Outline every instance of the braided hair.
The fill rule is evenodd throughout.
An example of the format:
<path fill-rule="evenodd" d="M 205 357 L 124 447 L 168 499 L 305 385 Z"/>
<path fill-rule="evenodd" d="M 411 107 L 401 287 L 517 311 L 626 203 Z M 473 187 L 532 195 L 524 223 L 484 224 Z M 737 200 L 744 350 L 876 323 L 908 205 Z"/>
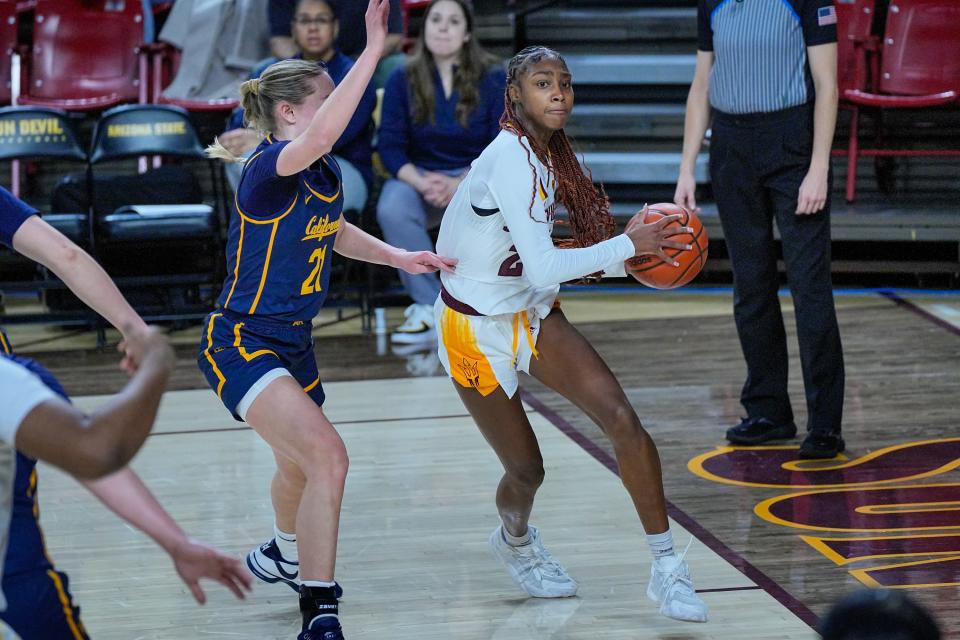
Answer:
<path fill-rule="evenodd" d="M 585 174 L 566 134 L 563 129 L 553 132 L 546 149 L 525 130 L 521 114 L 522 104 L 511 100 L 509 91 L 511 86 L 519 86 L 520 81 L 533 65 L 545 59 L 558 60 L 566 70 L 565 60 L 554 50 L 539 45 L 523 49 L 508 62 L 504 113 L 500 121 L 501 128 L 516 134 L 518 141 L 526 135 L 531 149 L 524 147 L 532 171 L 536 172 L 530 158 L 530 149 L 554 177 L 557 183 L 556 198 L 568 211 L 574 241 L 559 242 L 560 246 L 586 247 L 596 244 L 613 236 L 616 229 L 616 223 L 610 212 L 609 200 L 601 185 L 599 189 L 594 185 L 591 171 Z M 532 207 L 538 190 L 534 180 L 529 211 L 532 219 Z"/>

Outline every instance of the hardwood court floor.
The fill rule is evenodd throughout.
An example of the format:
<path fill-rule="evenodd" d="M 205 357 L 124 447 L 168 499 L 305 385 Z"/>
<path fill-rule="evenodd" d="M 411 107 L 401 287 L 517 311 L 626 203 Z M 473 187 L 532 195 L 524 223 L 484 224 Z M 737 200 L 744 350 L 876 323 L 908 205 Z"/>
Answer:
<path fill-rule="evenodd" d="M 561 602 L 527 601 L 487 553 L 486 538 L 498 520 L 489 494 L 500 476 L 499 465 L 444 379 L 427 378 L 328 384 L 330 417 L 339 424 L 353 462 L 345 498 L 338 575 L 347 592 L 342 611 L 350 638 L 734 638 L 756 638 L 759 621 L 775 621 L 781 638 L 810 638 L 809 629 L 788 610 L 705 546 L 692 546 L 689 557 L 697 572 L 697 583 L 714 612 L 710 625 L 689 625 L 662 618 L 643 595 L 649 569 L 638 523 L 617 478 L 539 415 L 534 417 L 551 477 L 538 501 L 536 519 L 553 551 L 582 583 L 581 597 Z M 93 500 L 65 476 L 44 468 L 42 483 L 47 540 L 58 562 L 68 569 L 92 637 L 107 639 L 191 637 L 292 638 L 296 633 L 296 598 L 286 587 L 258 586 L 247 605 L 235 603 L 219 589 L 206 609 L 193 607 L 163 558 L 143 537 L 99 516 Z M 206 391 L 178 391 L 167 396 L 157 430 L 134 466 L 186 527 L 238 554 L 268 535 L 272 522 L 268 488 L 273 466 L 269 450 L 250 430 L 239 430 Z M 92 407 L 98 401 L 81 397 L 79 404 Z M 675 524 L 679 540 L 690 536 Z M 109 557 L 97 552 L 109 547 Z"/>
<path fill-rule="evenodd" d="M 428 354 L 406 359 L 377 351 L 377 341 L 349 324 L 321 331 L 316 343 L 332 413 L 353 456 L 346 500 L 339 573 L 348 592 L 343 607 L 350 638 L 755 638 L 814 637 L 810 627 L 833 600 L 874 577 L 885 584 L 889 574 L 932 610 L 950 637 L 960 637 L 960 499 L 956 494 L 959 458 L 948 439 L 960 436 L 960 295 L 837 296 L 848 375 L 844 435 L 851 474 L 872 465 L 895 480 L 938 454 L 946 462 L 923 479 L 893 482 L 894 487 L 919 487 L 930 515 L 888 516 L 880 532 L 858 527 L 856 504 L 830 501 L 838 520 L 819 531 L 801 521 L 810 506 L 790 501 L 843 497 L 842 487 L 829 495 L 799 496 L 791 483 L 818 482 L 801 464 L 783 487 L 755 480 L 733 484 L 687 467 L 694 460 L 717 451 L 727 426 L 741 415 L 737 396 L 745 374 L 726 293 L 579 293 L 564 294 L 564 308 L 615 371 L 660 449 L 672 517 L 698 538 L 690 551 L 698 589 L 741 589 L 706 593 L 713 620 L 705 626 L 675 623 L 659 617 L 643 597 L 648 557 L 638 524 L 610 465 L 612 452 L 599 430 L 560 397 L 525 378 L 527 404 L 535 410 L 548 476 L 534 516 L 550 546 L 582 582 L 580 598 L 564 602 L 525 601 L 485 553 L 485 538 L 494 524 L 493 489 L 499 472 L 492 457 L 443 378 L 410 379 L 414 374 L 438 374 Z M 41 477 L 41 505 L 52 556 L 73 576 L 72 583 L 94 638 L 291 637 L 295 622 L 292 594 L 262 586 L 246 606 L 211 586 L 212 603 L 205 609 L 194 609 L 160 553 L 49 469 Z M 166 401 L 161 431 L 200 431 L 182 434 L 155 434 L 134 465 L 189 532 L 239 554 L 267 535 L 270 456 L 255 435 L 236 426 L 205 389 L 171 396 Z M 72 394 L 94 394 L 116 389 L 115 358 L 66 341 L 35 355 L 58 374 Z M 193 364 L 197 329 L 184 332 L 174 388 L 200 390 L 203 383 Z M 790 451 L 761 451 L 724 468 L 737 478 L 761 468 L 781 473 Z M 798 426 L 805 425 L 790 299 L 783 299 L 790 341 L 791 386 Z M 861 462 L 885 448 L 936 439 L 920 462 L 898 462 L 896 452 Z M 115 564 L 103 565 L 102 544 L 122 553 L 140 570 L 118 575 Z M 917 512 L 902 505 L 909 488 L 892 490 L 892 511 Z M 758 504 L 784 499 L 762 518 Z M 832 555 L 823 550 L 858 544 L 856 550 Z M 880 495 L 873 485 L 848 496 Z M 27 328 L 14 331 L 14 344 L 29 337 Z"/>

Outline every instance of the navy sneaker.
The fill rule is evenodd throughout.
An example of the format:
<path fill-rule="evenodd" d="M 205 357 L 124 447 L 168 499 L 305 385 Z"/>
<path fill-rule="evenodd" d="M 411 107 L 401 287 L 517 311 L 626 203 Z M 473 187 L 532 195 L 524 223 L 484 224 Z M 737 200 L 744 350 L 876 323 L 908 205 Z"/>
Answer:
<path fill-rule="evenodd" d="M 246 562 L 249 570 L 257 579 L 270 584 L 282 583 L 292 588 L 295 592 L 299 592 L 300 587 L 298 562 L 292 562 L 283 558 L 274 538 L 254 549 L 247 555 Z M 343 594 L 342 588 L 335 582 L 336 597 L 341 598 Z"/>
<path fill-rule="evenodd" d="M 297 640 L 344 640 L 342 629 L 337 616 L 325 616 L 315 620 L 308 629 L 300 633 Z"/>
<path fill-rule="evenodd" d="M 743 418 L 739 424 L 727 430 L 725 439 L 734 444 L 752 446 L 775 440 L 789 439 L 795 437 L 797 429 L 794 423 L 790 422 L 786 424 L 778 425 L 765 418 L 759 417 L 755 418 Z"/>
<path fill-rule="evenodd" d="M 321 587 L 301 585 L 299 592 L 299 607 L 302 617 L 304 628 L 297 640 L 344 640 L 338 616 L 339 610 L 335 587 Z"/>
<path fill-rule="evenodd" d="M 800 447 L 799 456 L 802 459 L 830 459 L 835 457 L 845 449 L 845 442 L 839 434 L 835 434 L 818 432 L 810 432 L 805 439 Z"/>

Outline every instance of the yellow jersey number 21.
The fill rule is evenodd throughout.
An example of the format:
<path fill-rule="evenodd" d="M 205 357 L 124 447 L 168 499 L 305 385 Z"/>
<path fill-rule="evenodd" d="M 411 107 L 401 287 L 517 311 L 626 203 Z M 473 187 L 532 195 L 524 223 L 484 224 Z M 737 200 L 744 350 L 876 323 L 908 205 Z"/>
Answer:
<path fill-rule="evenodd" d="M 301 295 L 308 295 L 322 290 L 321 283 L 322 270 L 325 259 L 327 246 L 315 250 L 310 256 L 308 260 L 309 264 L 314 265 L 311 270 L 308 276 L 303 282 L 301 288 Z"/>

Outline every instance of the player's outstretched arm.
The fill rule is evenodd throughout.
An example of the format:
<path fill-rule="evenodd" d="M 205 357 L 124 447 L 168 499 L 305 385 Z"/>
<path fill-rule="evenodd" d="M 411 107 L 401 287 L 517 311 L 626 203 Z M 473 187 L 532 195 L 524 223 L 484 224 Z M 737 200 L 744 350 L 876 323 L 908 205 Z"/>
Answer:
<path fill-rule="evenodd" d="M 372 77 L 383 50 L 387 32 L 387 21 L 389 13 L 389 0 L 369 0 L 365 17 L 367 41 L 365 48 L 350 71 L 319 108 L 307 129 L 284 147 L 277 159 L 277 174 L 281 176 L 292 175 L 304 170 L 323 155 L 329 153 L 348 125 Z"/>
<path fill-rule="evenodd" d="M 152 428 L 160 400 L 173 366 L 174 356 L 165 338 L 154 328 L 130 338 L 125 348 L 138 369 L 124 389 L 103 406 L 88 416 L 61 400 L 45 401 L 33 408 L 22 420 L 15 437 L 16 448 L 29 456 L 46 461 L 80 478 L 90 479 L 98 478 L 121 469 L 134 457 Z"/>
<path fill-rule="evenodd" d="M 23 255 L 45 266 L 58 276 L 81 300 L 103 317 L 126 336 L 130 333 L 147 330 L 147 326 L 124 298 L 108 275 L 96 261 L 82 249 L 35 214 L 25 221 L 13 236 L 13 248 Z"/>
<path fill-rule="evenodd" d="M 341 227 L 334 245 L 334 250 L 341 255 L 355 259 L 377 264 L 383 264 L 415 274 L 438 271 L 453 272 L 458 260 L 439 256 L 431 252 L 410 252 L 392 246 L 358 228 L 341 218 Z"/>
<path fill-rule="evenodd" d="M 243 599 L 251 587 L 251 579 L 239 560 L 194 540 L 190 539 L 144 484 L 137 474 L 128 467 L 101 479 L 83 482 L 85 486 L 107 507 L 125 521 L 151 537 L 171 558 L 178 573 L 198 603 L 204 604 L 207 598 L 199 583 L 200 578 L 215 580 L 229 589 L 239 598 Z"/>

